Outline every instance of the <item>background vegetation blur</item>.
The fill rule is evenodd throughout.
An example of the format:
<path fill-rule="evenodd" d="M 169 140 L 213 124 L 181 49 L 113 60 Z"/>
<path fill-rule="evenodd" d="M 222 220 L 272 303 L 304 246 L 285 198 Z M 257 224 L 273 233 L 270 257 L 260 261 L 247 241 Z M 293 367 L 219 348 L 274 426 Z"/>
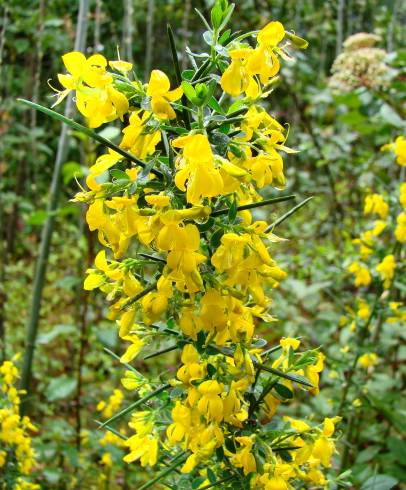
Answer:
<path fill-rule="evenodd" d="M 400 434 L 405 431 L 406 408 L 400 397 L 405 384 L 405 316 L 402 309 L 406 291 L 404 252 L 397 259 L 400 268 L 386 303 L 401 303 L 390 313 L 382 306 L 371 320 L 371 329 L 361 342 L 377 355 L 378 363 L 350 370 L 359 341 L 357 330 L 362 302 L 372 304 L 377 292 L 373 285 L 359 293 L 346 269 L 357 255 L 354 241 L 372 219 L 363 215 L 364 196 L 375 191 L 386 196 L 396 219 L 399 183 L 405 181 L 405 166 L 399 167 L 390 152 L 381 153 L 380 148 L 405 132 L 406 54 L 405 3 L 401 0 L 278 1 L 244 0 L 237 2 L 232 27 L 251 31 L 274 19 L 309 40 L 310 46 L 283 68 L 270 111 L 282 122 L 289 120 L 292 124 L 288 144 L 302 152 L 286 159 L 287 189 L 299 190 L 299 197 L 315 196 L 311 203 L 278 231 L 286 238 L 298 237 L 283 244 L 280 259 L 289 275 L 274 298 L 273 312 L 280 320 L 269 326 L 268 338 L 300 336 L 311 349 L 320 345 L 327 358 L 321 393 L 309 403 L 289 406 L 289 412 L 328 416 L 338 412 L 343 417 L 341 451 L 332 472 L 351 470 L 348 479 L 355 488 L 386 490 L 406 481 L 406 445 Z M 62 181 L 40 312 L 29 414 L 39 431 L 33 444 L 39 456 L 38 481 L 45 488 L 134 488 L 143 473 L 123 464 L 121 449 L 102 439 L 93 420 L 119 384 L 121 369 L 103 347 L 121 354 L 114 327 L 105 318 L 102 296 L 82 292 L 83 276 L 98 250 L 95 239 L 84 224 L 82 207 L 69 202 L 96 156 L 97 144 L 73 130 L 70 134 L 62 167 Z M 62 70 L 61 55 L 74 48 L 78 3 L 64 0 L 2 1 L 0 13 L 1 107 L 0 180 L 0 360 L 25 352 L 35 269 L 42 229 L 48 217 L 46 212 L 61 124 L 20 105 L 16 99 L 22 97 L 49 107 L 53 101 L 46 83 L 58 85 L 55 74 Z M 204 28 L 193 8 L 207 15 L 212 1 L 92 0 L 87 15 L 86 53 L 102 52 L 108 59 L 115 59 L 118 46 L 121 58 L 134 63 L 137 75 L 142 79 L 154 68 L 161 67 L 171 74 L 172 66 L 165 25 L 171 24 L 180 47 L 188 46 L 192 52 L 200 44 Z M 351 35 L 361 32 L 376 34 L 363 42 L 342 44 Z M 114 123 L 98 131 L 105 137 L 116 138 L 120 132 Z M 190 60 L 183 58 L 180 62 L 185 69 Z M 120 403 L 118 392 L 110 403 Z M 381 247 L 393 248 L 393 239 Z M 153 369 L 160 370 L 159 360 Z"/>

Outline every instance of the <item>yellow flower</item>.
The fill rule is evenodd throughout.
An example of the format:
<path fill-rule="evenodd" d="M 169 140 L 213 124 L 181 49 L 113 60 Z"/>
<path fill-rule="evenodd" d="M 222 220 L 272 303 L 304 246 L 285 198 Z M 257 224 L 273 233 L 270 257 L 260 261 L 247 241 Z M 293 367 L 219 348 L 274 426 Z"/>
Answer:
<path fill-rule="evenodd" d="M 112 467 L 113 463 L 110 453 L 104 453 L 101 458 L 100 463 L 105 466 L 110 467 Z"/>
<path fill-rule="evenodd" d="M 122 338 L 127 341 L 131 342 L 131 344 L 127 349 L 125 353 L 121 356 L 120 361 L 120 362 L 124 363 L 128 363 L 136 357 L 142 348 L 144 344 L 143 340 L 141 338 L 134 334 L 130 334 L 123 337 Z"/>
<path fill-rule="evenodd" d="M 406 241 L 406 212 L 401 212 L 397 217 L 397 225 L 395 231 L 395 236 L 397 240 L 401 243 L 405 243 Z"/>
<path fill-rule="evenodd" d="M 175 444 L 183 439 L 188 432 L 190 432 L 191 426 L 191 412 L 189 408 L 184 405 L 180 401 L 176 401 L 175 407 L 171 411 L 173 423 L 168 426 L 167 431 L 167 437 L 171 444 Z"/>
<path fill-rule="evenodd" d="M 285 31 L 283 25 L 279 22 L 275 21 L 269 23 L 259 32 L 257 37 L 258 45 L 248 62 L 247 69 L 251 75 L 259 75 L 262 84 L 266 84 L 270 78 L 274 76 L 279 72 L 280 64 L 278 59 L 275 53 L 275 49 L 285 36 Z"/>
<path fill-rule="evenodd" d="M 355 408 L 359 408 L 362 404 L 361 400 L 358 398 L 356 399 L 352 402 L 352 404 Z"/>
<path fill-rule="evenodd" d="M 370 310 L 369 306 L 364 300 L 360 299 L 358 303 L 358 311 L 357 313 L 360 318 L 365 320 L 366 319 L 368 318 L 370 314 Z"/>
<path fill-rule="evenodd" d="M 123 156 L 113 150 L 109 149 L 107 154 L 102 155 L 98 157 L 94 165 L 89 168 L 90 175 L 94 177 L 100 176 L 107 170 L 117 163 L 119 161 L 123 159 Z"/>
<path fill-rule="evenodd" d="M 206 381 L 199 385 L 198 390 L 202 396 L 198 403 L 197 407 L 200 413 L 205 416 L 208 421 L 213 421 L 221 422 L 223 418 L 224 414 L 223 402 L 220 396 L 223 390 L 223 386 L 215 380 Z"/>
<path fill-rule="evenodd" d="M 104 56 L 97 54 L 90 56 L 88 59 L 80 52 L 73 51 L 62 56 L 62 60 L 69 74 L 58 74 L 58 80 L 65 89 L 59 96 L 55 105 L 61 101 L 71 90 L 80 90 L 84 88 L 83 84 L 92 88 L 103 88 L 112 82 L 112 76 L 106 72 L 107 61 Z"/>
<path fill-rule="evenodd" d="M 398 136 L 395 140 L 395 142 L 385 145 L 382 148 L 383 151 L 388 150 L 392 150 L 395 154 L 397 163 L 401 166 L 406 166 L 406 139 L 402 136 Z"/>
<path fill-rule="evenodd" d="M 185 384 L 189 384 L 193 381 L 203 378 L 205 374 L 205 365 L 200 361 L 200 357 L 195 347 L 191 344 L 187 344 L 183 349 L 181 359 L 183 365 L 177 372 L 177 378 Z"/>
<path fill-rule="evenodd" d="M 213 197 L 217 196 L 222 192 L 223 186 L 223 181 L 219 171 L 214 165 L 214 157 L 207 136 L 200 134 L 194 134 L 177 138 L 171 143 L 174 147 L 183 149 L 183 155 L 177 159 L 178 170 L 175 177 L 175 184 L 181 190 L 186 192 L 186 196 L 187 202 L 195 205 L 199 205 L 204 197 Z"/>
<path fill-rule="evenodd" d="M 223 91 L 235 97 L 244 92 L 251 98 L 256 98 L 259 93 L 259 87 L 254 77 L 247 72 L 246 66 L 249 59 L 252 55 L 254 51 L 250 48 L 242 48 L 228 51 L 231 58 L 231 63 L 224 72 L 220 81 Z"/>
<path fill-rule="evenodd" d="M 371 282 L 372 280 L 371 275 L 369 271 L 366 267 L 362 265 L 357 262 L 352 262 L 348 268 L 347 270 L 351 273 L 355 274 L 355 284 L 357 287 L 362 286 L 368 286 Z"/>
<path fill-rule="evenodd" d="M 161 141 L 161 135 L 160 131 L 149 129 L 146 125 L 147 120 L 150 118 L 151 114 L 147 111 L 137 110 L 132 113 L 129 118 L 129 125 L 125 127 L 122 131 L 124 135 L 120 145 L 124 149 L 128 150 L 137 157 L 144 160 L 148 155 L 154 154 L 156 146 Z"/>
<path fill-rule="evenodd" d="M 399 200 L 404 209 L 406 210 L 406 182 L 404 183 L 402 183 L 399 190 L 400 190 L 400 196 Z"/>
<path fill-rule="evenodd" d="M 335 447 L 333 442 L 329 438 L 323 435 L 317 439 L 314 444 L 313 448 L 312 457 L 320 461 L 323 466 L 327 468 L 331 467 L 331 460 Z"/>
<path fill-rule="evenodd" d="M 120 60 L 115 60 L 117 61 L 109 61 L 109 65 L 115 70 L 120 72 L 124 74 L 128 73 L 132 68 L 132 63 Z"/>
<path fill-rule="evenodd" d="M 173 119 L 176 117 L 176 113 L 171 106 L 170 103 L 180 99 L 183 93 L 182 87 L 178 87 L 177 89 L 170 91 L 170 83 L 169 79 L 165 73 L 159 70 L 152 70 L 147 89 L 147 95 L 151 97 L 151 108 L 155 115 L 162 119 Z"/>
<path fill-rule="evenodd" d="M 58 98 L 55 105 L 61 102 L 71 90 L 76 90 L 76 104 L 78 109 L 88 120 L 89 126 L 95 128 L 106 122 L 111 121 L 119 117 L 121 118 L 128 110 L 129 106 L 127 98 L 113 86 L 113 78 L 110 74 L 106 72 L 107 61 L 102 55 L 98 54 L 92 55 L 87 59 L 81 52 L 72 52 L 65 54 L 62 58 L 63 62 L 69 74 L 58 74 L 59 83 L 66 89 L 58 93 Z"/>
<path fill-rule="evenodd" d="M 130 463 L 137 460 L 140 460 L 142 466 L 153 466 L 157 463 L 158 449 L 158 441 L 154 436 L 150 435 L 139 435 L 137 434 L 132 436 L 127 440 L 125 441 L 125 445 L 128 447 L 130 452 L 123 459 L 126 463 Z"/>
<path fill-rule="evenodd" d="M 383 285 L 386 290 L 390 287 L 395 272 L 396 262 L 393 254 L 388 255 L 377 265 L 376 270 L 380 275 L 383 282 Z"/>
<path fill-rule="evenodd" d="M 297 350 L 300 344 L 300 340 L 288 337 L 286 339 L 285 337 L 280 340 L 280 344 L 282 348 L 288 350 L 290 346 L 293 350 Z"/>
<path fill-rule="evenodd" d="M 366 353 L 359 357 L 358 362 L 359 365 L 367 369 L 367 368 L 375 366 L 377 363 L 377 354 L 373 352 L 371 353 Z"/>
<path fill-rule="evenodd" d="M 250 473 L 257 471 L 257 467 L 255 458 L 252 451 L 254 444 L 254 436 L 248 437 L 247 435 L 242 437 L 236 437 L 236 441 L 240 444 L 240 447 L 235 454 L 229 453 L 230 461 L 232 465 L 238 468 L 243 468 L 244 474 L 247 475 Z"/>
<path fill-rule="evenodd" d="M 163 217 L 168 226 L 162 228 L 157 238 L 157 245 L 160 250 L 169 250 L 167 258 L 167 265 L 164 269 L 163 274 L 169 280 L 176 283 L 177 289 L 185 292 L 194 293 L 203 289 L 203 282 L 199 270 L 199 264 L 205 261 L 207 257 L 197 252 L 200 248 L 200 235 L 197 227 L 192 224 L 181 226 L 169 218 L 167 222 L 165 217 Z"/>
<path fill-rule="evenodd" d="M 382 219 L 386 219 L 389 209 L 388 204 L 384 200 L 382 196 L 378 194 L 373 194 L 365 197 L 364 212 L 365 216 L 369 214 L 374 213 L 378 214 Z"/>
<path fill-rule="evenodd" d="M 260 95 L 261 89 L 255 77 L 258 76 L 262 84 L 266 84 L 270 78 L 274 76 L 279 72 L 280 64 L 276 54 L 277 46 L 285 36 L 285 31 L 281 22 L 271 22 L 259 31 L 257 38 L 257 47 L 253 49 L 249 47 L 244 47 L 237 49 L 230 50 L 229 54 L 232 61 L 222 75 L 220 83 L 223 91 L 235 97 L 245 92 L 248 97 L 254 99 Z"/>
<path fill-rule="evenodd" d="M 317 360 L 314 365 L 310 365 L 305 368 L 306 376 L 314 387 L 309 391 L 316 396 L 319 392 L 319 381 L 320 375 L 319 373 L 323 370 L 324 366 L 324 362 L 325 356 L 320 351 L 317 356 Z"/>

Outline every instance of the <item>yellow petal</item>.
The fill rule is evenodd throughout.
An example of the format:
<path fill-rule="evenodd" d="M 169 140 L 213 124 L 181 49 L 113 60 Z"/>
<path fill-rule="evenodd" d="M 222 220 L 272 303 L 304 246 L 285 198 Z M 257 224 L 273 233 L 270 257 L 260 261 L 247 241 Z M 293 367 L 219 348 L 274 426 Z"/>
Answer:
<path fill-rule="evenodd" d="M 84 289 L 87 290 L 92 290 L 104 284 L 105 280 L 104 276 L 96 272 L 91 272 L 87 277 L 84 282 Z"/>
<path fill-rule="evenodd" d="M 281 22 L 274 21 L 267 24 L 264 28 L 260 30 L 257 37 L 258 43 L 263 44 L 267 46 L 277 46 L 281 42 L 285 35 L 285 31 Z"/>
<path fill-rule="evenodd" d="M 71 90 L 75 89 L 75 84 L 74 79 L 71 75 L 65 74 L 58 74 L 58 79 L 61 85 L 65 88 L 69 90 Z"/>
<path fill-rule="evenodd" d="M 107 61 L 105 57 L 103 55 L 99 54 L 94 54 L 88 58 L 87 63 L 90 66 L 94 66 L 101 67 L 105 68 L 107 65 Z"/>
<path fill-rule="evenodd" d="M 109 64 L 112 68 L 122 73 L 126 73 L 130 71 L 132 68 L 132 63 L 120 60 L 116 60 L 118 61 L 110 61 Z"/>
<path fill-rule="evenodd" d="M 159 96 L 165 94 L 169 91 L 170 87 L 170 83 L 169 79 L 165 73 L 160 70 L 153 70 L 151 73 L 150 79 L 148 84 L 147 93 L 148 96 Z"/>
<path fill-rule="evenodd" d="M 86 57 L 80 52 L 75 51 L 66 54 L 62 56 L 62 60 L 68 72 L 75 77 L 80 77 L 86 67 Z"/>
<path fill-rule="evenodd" d="M 101 250 L 97 255 L 95 259 L 95 264 L 98 269 L 104 271 L 108 270 L 108 264 L 106 258 L 106 252 L 105 250 Z"/>
<path fill-rule="evenodd" d="M 181 86 L 178 88 L 168 92 L 165 96 L 168 100 L 172 102 L 175 101 L 179 100 L 182 96 L 183 94 L 183 90 Z"/>

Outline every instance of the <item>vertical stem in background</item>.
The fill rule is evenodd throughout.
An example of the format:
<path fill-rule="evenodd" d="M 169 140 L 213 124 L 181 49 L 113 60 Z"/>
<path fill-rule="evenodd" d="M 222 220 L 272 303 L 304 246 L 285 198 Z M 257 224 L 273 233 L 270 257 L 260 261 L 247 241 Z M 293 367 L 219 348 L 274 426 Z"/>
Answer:
<path fill-rule="evenodd" d="M 95 10 L 94 17 L 94 52 L 96 53 L 100 51 L 101 51 L 102 46 L 101 45 L 101 22 L 102 10 L 101 12 L 102 6 L 102 0 L 96 0 Z"/>
<path fill-rule="evenodd" d="M 182 22 L 182 30 L 183 38 L 184 52 L 183 56 L 181 60 L 181 65 L 182 71 L 186 69 L 188 60 L 188 58 L 185 53 L 186 53 L 186 49 L 188 44 L 189 34 L 189 19 L 191 7 L 191 0 L 185 0 L 184 7 Z"/>
<path fill-rule="evenodd" d="M 300 1 L 295 1 L 294 4 L 295 4 L 294 15 L 294 21 L 295 23 L 294 28 L 296 32 L 300 33 L 301 22 L 302 14 L 302 2 Z"/>
<path fill-rule="evenodd" d="M 399 11 L 401 2 L 401 0 L 394 0 L 394 4 L 393 7 L 391 20 L 388 26 L 387 35 L 387 50 L 388 52 L 392 52 L 394 50 L 395 46 L 395 39 L 396 23 L 399 15 Z"/>
<path fill-rule="evenodd" d="M 348 37 L 352 35 L 353 31 L 353 20 L 354 16 L 353 7 L 353 0 L 347 0 L 346 13 L 346 18 L 347 26 L 346 37 Z"/>
<path fill-rule="evenodd" d="M 127 61 L 132 62 L 133 56 L 132 52 L 133 34 L 133 0 L 124 0 L 124 5 L 123 3 L 124 11 L 123 24 L 122 47 L 123 51 L 122 56 Z"/>
<path fill-rule="evenodd" d="M 36 266 L 31 303 L 27 324 L 27 333 L 22 372 L 21 383 L 21 388 L 27 393 L 23 400 L 22 407 L 22 413 L 26 412 L 27 408 L 27 400 L 30 395 L 30 383 L 32 375 L 32 366 L 38 327 L 42 295 L 45 279 L 46 269 L 48 261 L 56 211 L 58 206 L 60 186 L 60 178 L 61 168 L 66 156 L 69 144 L 68 126 L 63 125 L 61 131 L 54 168 L 47 211 L 48 216 L 42 231 L 41 241 Z M 84 51 L 85 47 L 87 30 L 87 19 L 89 8 L 89 0 L 79 0 L 79 8 L 77 22 L 75 45 L 74 49 L 77 51 Z M 72 97 L 70 93 L 67 99 L 65 110 L 65 116 L 69 117 L 71 112 L 72 104 Z"/>
<path fill-rule="evenodd" d="M 147 81 L 151 70 L 152 62 L 152 57 L 154 41 L 153 30 L 154 25 L 153 24 L 154 18 L 155 0 L 148 0 L 148 5 L 146 25 L 146 43 L 145 58 L 144 77 Z"/>
<path fill-rule="evenodd" d="M 6 38 L 6 33 L 8 25 L 8 21 L 9 7 L 6 5 L 3 12 L 2 30 L 0 34 L 0 78 L 2 74 L 3 58 L 3 54 Z"/>
<path fill-rule="evenodd" d="M 76 305 L 78 313 L 78 323 L 80 328 L 79 349 L 77 364 L 76 376 L 77 384 L 75 402 L 76 436 L 76 448 L 79 453 L 81 447 L 81 429 L 82 425 L 81 412 L 81 402 L 83 379 L 83 368 L 85 359 L 85 355 L 88 345 L 88 324 L 87 319 L 90 294 L 85 294 L 82 285 L 82 281 L 80 281 L 77 293 L 77 301 Z M 80 228 L 80 236 L 83 236 L 84 227 L 87 245 L 87 267 L 90 267 L 94 259 L 94 249 L 93 234 L 85 225 L 84 209 L 81 217 Z M 78 262 L 78 272 L 81 277 L 83 274 L 83 260 Z"/>
<path fill-rule="evenodd" d="M 344 24 L 344 16 L 345 4 L 345 0 L 339 0 L 338 2 L 337 9 L 336 32 L 336 57 L 339 55 L 342 49 L 343 40 Z"/>
<path fill-rule="evenodd" d="M 0 163 L 0 256 L 3 260 L 0 260 L 0 363 L 6 358 L 6 339 L 5 316 L 6 290 L 5 292 L 6 262 L 6 249 L 5 244 L 6 234 L 6 230 L 4 218 L 4 209 L 2 199 L 2 191 L 1 182 L 3 182 L 3 169 Z M 4 9 L 2 23 L 2 30 L 0 34 L 0 80 L 2 80 L 1 76 L 3 63 L 3 54 L 6 38 L 6 34 L 8 19 L 8 6 L 6 5 Z M 0 138 L 0 154 L 3 155 L 3 138 Z M 0 93 L 0 98 L 2 98 L 3 93 Z"/>
<path fill-rule="evenodd" d="M 39 98 L 43 52 L 43 48 L 42 43 L 43 39 L 46 2 L 45 0 L 39 0 L 38 24 L 36 48 L 36 62 L 33 86 L 32 101 L 36 103 L 39 103 Z M 31 146 L 32 178 L 32 183 L 35 189 L 37 171 L 37 139 L 34 134 L 34 131 L 37 125 L 37 111 L 32 108 L 31 113 L 30 129 L 31 127 Z"/>
<path fill-rule="evenodd" d="M 5 316 L 5 305 L 7 297 L 5 289 L 6 267 L 5 237 L 4 228 L 4 215 L 2 197 L 3 190 L 0 183 L 0 257 L 3 257 L 0 261 L 0 364 L 6 359 L 6 339 Z M 2 168 L 0 164 L 0 182 L 2 181 L 3 173 Z"/>

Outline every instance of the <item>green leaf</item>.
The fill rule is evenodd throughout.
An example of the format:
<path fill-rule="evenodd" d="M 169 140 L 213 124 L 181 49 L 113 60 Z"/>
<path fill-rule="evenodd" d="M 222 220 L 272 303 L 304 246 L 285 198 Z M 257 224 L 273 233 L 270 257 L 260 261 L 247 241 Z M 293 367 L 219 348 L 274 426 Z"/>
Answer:
<path fill-rule="evenodd" d="M 220 228 L 213 233 L 210 240 L 210 245 L 214 248 L 216 248 L 220 245 L 221 239 L 224 233 L 224 230 Z"/>
<path fill-rule="evenodd" d="M 213 96 L 212 95 L 208 102 L 209 107 L 215 111 L 216 112 L 223 115 L 225 114 L 223 110 L 217 100 L 217 99 Z"/>
<path fill-rule="evenodd" d="M 220 27 L 223 17 L 223 13 L 221 5 L 221 3 L 217 0 L 214 5 L 214 6 L 211 11 L 211 18 L 212 24 L 215 29 L 217 29 Z"/>
<path fill-rule="evenodd" d="M 230 207 L 228 211 L 228 220 L 230 224 L 234 223 L 237 215 L 237 200 L 234 198 L 231 203 Z"/>
<path fill-rule="evenodd" d="M 210 469 L 212 468 L 207 467 L 207 476 L 210 482 L 210 483 L 214 483 L 216 480 L 216 476 L 212 470 Z"/>
<path fill-rule="evenodd" d="M 387 104 L 383 104 L 380 109 L 379 114 L 382 119 L 387 123 L 397 128 L 404 128 L 405 124 L 405 123 L 392 107 L 391 107 Z"/>
<path fill-rule="evenodd" d="M 222 23 L 219 29 L 221 32 L 227 24 L 234 10 L 236 4 L 232 3 L 227 10 Z"/>
<path fill-rule="evenodd" d="M 194 87 L 190 83 L 186 81 L 182 81 L 182 83 L 181 85 L 184 93 L 188 100 L 194 104 L 197 99 L 197 95 Z"/>
<path fill-rule="evenodd" d="M 85 175 L 84 170 L 84 169 L 79 163 L 72 161 L 65 163 L 62 168 L 62 175 L 64 184 L 68 184 L 71 180 L 75 178 L 79 179 Z"/>
<path fill-rule="evenodd" d="M 293 398 L 293 394 L 291 390 L 284 385 L 279 383 L 277 383 L 274 387 L 275 391 L 283 398 L 287 399 L 291 399 Z"/>
<path fill-rule="evenodd" d="M 361 490 L 389 490 L 393 488 L 398 482 L 398 480 L 391 476 L 383 474 L 378 474 L 369 478 L 361 485 Z"/>
<path fill-rule="evenodd" d="M 62 399 L 66 399 L 72 395 L 76 389 L 77 383 L 76 379 L 68 377 L 64 375 L 57 378 L 53 378 L 50 382 L 45 391 L 45 395 L 50 402 Z"/>
<path fill-rule="evenodd" d="M 199 477 L 195 478 L 192 482 L 192 489 L 196 489 L 200 487 L 200 486 L 206 479 L 206 477 L 202 476 L 204 477 Z"/>
<path fill-rule="evenodd" d="M 26 222 L 28 225 L 35 226 L 39 226 L 43 224 L 46 220 L 48 216 L 48 214 L 46 210 L 38 210 L 33 213 L 27 218 Z"/>
<path fill-rule="evenodd" d="M 127 181 L 130 180 L 130 179 L 129 175 L 125 172 L 121 170 L 117 169 L 112 169 L 111 171 L 110 169 L 110 173 L 113 178 L 117 180 L 123 180 Z"/>

